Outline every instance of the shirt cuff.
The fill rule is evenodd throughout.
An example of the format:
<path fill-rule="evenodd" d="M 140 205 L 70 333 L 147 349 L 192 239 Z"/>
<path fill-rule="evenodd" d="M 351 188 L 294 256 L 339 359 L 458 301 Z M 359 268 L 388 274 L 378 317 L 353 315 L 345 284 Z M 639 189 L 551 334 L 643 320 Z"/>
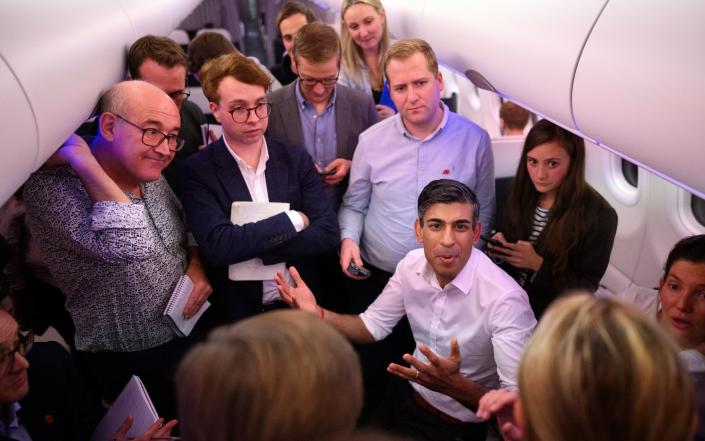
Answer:
<path fill-rule="evenodd" d="M 146 208 L 143 204 L 128 203 L 113 201 L 100 201 L 93 204 L 91 216 L 91 228 L 94 232 L 106 229 L 131 229 L 146 228 L 148 225 L 148 216 Z"/>
<path fill-rule="evenodd" d="M 289 210 L 285 212 L 289 218 L 297 233 L 303 230 L 305 226 L 304 220 L 300 213 L 294 210 Z"/>
<path fill-rule="evenodd" d="M 376 325 L 373 319 L 369 318 L 367 311 L 363 312 L 358 315 L 362 321 L 368 331 L 375 341 L 379 341 L 384 339 L 389 333 L 382 328 Z"/>

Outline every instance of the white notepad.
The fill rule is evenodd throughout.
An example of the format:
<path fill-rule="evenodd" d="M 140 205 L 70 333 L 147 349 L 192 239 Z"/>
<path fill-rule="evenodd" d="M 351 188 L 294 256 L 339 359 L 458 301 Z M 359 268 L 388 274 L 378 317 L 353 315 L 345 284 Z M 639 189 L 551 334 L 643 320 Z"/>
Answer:
<path fill-rule="evenodd" d="M 257 202 L 243 201 L 241 202 L 233 202 L 231 210 L 231 222 L 236 225 L 242 225 L 259 221 L 289 210 L 289 203 L 271 202 Z M 229 279 L 237 281 L 272 280 L 277 272 L 286 273 L 286 267 L 284 262 L 270 265 L 264 265 L 261 259 L 255 258 L 246 261 L 233 264 L 229 266 Z"/>
<path fill-rule="evenodd" d="M 113 439 L 116 432 L 119 427 L 129 415 L 133 417 L 133 423 L 127 434 L 127 438 L 133 438 L 138 436 L 147 431 L 152 424 L 159 418 L 153 404 L 145 387 L 139 377 L 133 375 L 116 400 L 99 423 L 92 436 L 90 441 L 104 441 Z"/>
<path fill-rule="evenodd" d="M 163 315 L 167 317 L 168 323 L 177 335 L 184 337 L 189 335 L 197 322 L 203 314 L 210 306 L 210 302 L 205 301 L 197 313 L 188 319 L 184 318 L 183 312 L 190 295 L 193 290 L 193 283 L 188 275 L 183 275 L 179 280 L 168 302 Z"/>

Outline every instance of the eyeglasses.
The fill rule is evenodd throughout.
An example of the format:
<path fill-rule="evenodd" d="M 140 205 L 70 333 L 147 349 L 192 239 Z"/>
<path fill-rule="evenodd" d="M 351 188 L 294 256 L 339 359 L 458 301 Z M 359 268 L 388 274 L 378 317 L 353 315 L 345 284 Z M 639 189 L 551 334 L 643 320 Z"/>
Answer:
<path fill-rule="evenodd" d="M 179 135 L 168 135 L 153 128 L 143 128 L 121 116 L 117 114 L 113 113 L 115 116 L 136 128 L 142 131 L 142 142 L 147 146 L 156 148 L 161 145 L 166 138 L 169 150 L 174 151 L 179 151 L 184 146 L 185 140 Z"/>
<path fill-rule="evenodd" d="M 330 87 L 334 86 L 337 82 L 339 77 L 338 73 L 335 77 L 331 77 L 322 79 L 320 79 L 309 77 L 305 77 L 299 76 L 299 81 L 300 79 L 301 84 L 307 87 L 314 87 L 318 82 L 325 87 Z"/>
<path fill-rule="evenodd" d="M 173 101 L 179 105 L 180 105 L 189 98 L 191 93 L 188 91 L 178 91 L 168 94 L 168 95 Z"/>
<path fill-rule="evenodd" d="M 249 118 L 250 112 L 254 111 L 255 115 L 260 119 L 267 118 L 271 112 L 272 104 L 266 102 L 262 102 L 253 107 L 249 108 L 241 107 L 237 107 L 229 111 L 234 122 L 239 123 L 246 122 Z"/>
<path fill-rule="evenodd" d="M 24 356 L 32 346 L 34 339 L 34 335 L 31 331 L 25 334 L 18 332 L 18 341 L 15 347 L 0 358 L 0 373 L 3 375 L 7 375 L 12 371 L 17 353 L 19 353 Z"/>

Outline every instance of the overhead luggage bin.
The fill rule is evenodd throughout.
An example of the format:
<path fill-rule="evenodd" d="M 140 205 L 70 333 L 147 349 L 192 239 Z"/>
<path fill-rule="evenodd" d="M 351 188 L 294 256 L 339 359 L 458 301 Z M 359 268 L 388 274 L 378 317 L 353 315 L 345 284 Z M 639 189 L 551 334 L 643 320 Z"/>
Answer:
<path fill-rule="evenodd" d="M 64 2 L 29 2 L 21 0 L 6 0 L 1 7 L 0 22 L 0 108 L 0 132 L 5 137 L 0 159 L 0 204 L 4 203 L 14 192 L 57 148 L 89 115 L 102 91 L 124 77 L 127 48 L 135 39 L 144 34 L 168 34 L 198 4 L 200 0 L 157 0 L 145 3 L 135 0 L 110 1 L 76 0 L 69 6 Z"/>
<path fill-rule="evenodd" d="M 634 2 L 623 0 L 610 0 L 598 21 L 586 44 L 576 72 L 573 93 L 573 110 L 578 129 L 614 152 L 705 198 L 705 142 L 702 135 L 703 122 L 705 115 L 705 46 L 705 28 L 702 24 L 705 20 L 705 3 L 696 1 L 662 2 Z"/>

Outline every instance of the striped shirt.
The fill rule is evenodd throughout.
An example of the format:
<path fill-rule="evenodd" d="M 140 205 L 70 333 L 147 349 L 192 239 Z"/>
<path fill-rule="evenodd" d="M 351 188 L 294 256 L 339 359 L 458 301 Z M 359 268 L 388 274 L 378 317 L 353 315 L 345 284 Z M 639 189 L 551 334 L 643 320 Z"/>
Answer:
<path fill-rule="evenodd" d="M 535 245 L 537 241 L 548 221 L 550 209 L 544 209 L 537 205 L 534 215 L 531 232 L 528 239 L 531 244 Z M 529 270 L 525 269 L 520 272 L 518 281 L 521 286 L 525 286 Z"/>

